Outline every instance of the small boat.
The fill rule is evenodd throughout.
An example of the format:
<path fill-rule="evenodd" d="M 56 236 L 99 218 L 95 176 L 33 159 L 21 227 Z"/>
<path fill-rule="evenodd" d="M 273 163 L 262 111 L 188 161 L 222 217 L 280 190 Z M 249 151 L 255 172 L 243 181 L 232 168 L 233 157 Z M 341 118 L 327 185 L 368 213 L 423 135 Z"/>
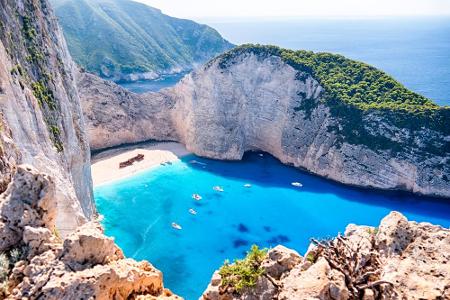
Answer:
<path fill-rule="evenodd" d="M 193 194 L 192 197 L 194 200 L 198 201 L 202 199 L 202 197 L 198 194 Z"/>
<path fill-rule="evenodd" d="M 180 225 L 174 222 L 171 224 L 172 228 L 173 228 L 177 230 L 181 230 L 182 228 Z"/>
<path fill-rule="evenodd" d="M 200 165 L 205 166 L 208 164 L 195 160 L 190 160 L 189 163 L 192 164 L 197 164 Z"/>
<path fill-rule="evenodd" d="M 265 155 L 261 153 L 257 155 L 261 156 L 259 157 L 263 157 Z"/>
<path fill-rule="evenodd" d="M 197 213 L 194 209 L 190 208 L 189 211 L 189 213 L 193 215 L 197 215 Z"/>
<path fill-rule="evenodd" d="M 222 187 L 218 186 L 215 186 L 214 185 L 213 190 L 219 192 L 224 192 L 224 190 Z"/>
<path fill-rule="evenodd" d="M 243 187 L 247 188 L 251 188 L 252 185 L 248 183 L 247 183 L 243 185 L 245 186 Z"/>
<path fill-rule="evenodd" d="M 303 185 L 299 182 L 292 182 L 291 185 L 295 187 L 302 187 Z"/>

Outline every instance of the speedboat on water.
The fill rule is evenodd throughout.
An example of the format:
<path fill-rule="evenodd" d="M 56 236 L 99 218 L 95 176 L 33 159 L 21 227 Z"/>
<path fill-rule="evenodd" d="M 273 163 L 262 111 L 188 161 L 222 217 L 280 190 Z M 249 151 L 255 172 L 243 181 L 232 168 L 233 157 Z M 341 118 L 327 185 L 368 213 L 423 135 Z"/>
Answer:
<path fill-rule="evenodd" d="M 198 194 L 193 194 L 192 197 L 194 200 L 198 201 L 202 199 L 202 197 Z"/>
<path fill-rule="evenodd" d="M 291 185 L 295 187 L 302 187 L 303 185 L 299 182 L 292 182 Z"/>
<path fill-rule="evenodd" d="M 172 228 L 173 228 L 177 230 L 181 230 L 182 228 L 180 225 L 174 222 L 171 224 Z"/>
<path fill-rule="evenodd" d="M 189 163 L 192 164 L 197 164 L 200 165 L 205 166 L 208 164 L 195 160 L 190 160 Z"/>
<path fill-rule="evenodd" d="M 190 208 L 189 211 L 189 213 L 193 215 L 197 215 L 197 213 L 194 209 Z"/>
<path fill-rule="evenodd" d="M 250 188 L 252 185 L 248 183 L 247 183 L 245 184 L 244 185 L 245 188 Z"/>
<path fill-rule="evenodd" d="M 214 185 L 213 190 L 218 192 L 222 192 L 225 190 L 221 187 L 219 186 L 215 186 Z"/>

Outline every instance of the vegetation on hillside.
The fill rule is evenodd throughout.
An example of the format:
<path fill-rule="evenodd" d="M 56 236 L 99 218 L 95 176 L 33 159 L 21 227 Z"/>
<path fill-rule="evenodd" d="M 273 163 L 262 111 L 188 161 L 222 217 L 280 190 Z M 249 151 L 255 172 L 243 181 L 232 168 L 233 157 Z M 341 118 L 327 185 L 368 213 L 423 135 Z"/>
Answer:
<path fill-rule="evenodd" d="M 219 273 L 221 276 L 221 286 L 224 288 L 231 288 L 238 292 L 242 291 L 245 288 L 250 288 L 255 286 L 259 277 L 264 274 L 264 270 L 261 266 L 262 261 L 264 260 L 267 254 L 267 249 L 260 249 L 254 244 L 244 259 L 236 259 L 231 265 L 229 261 L 225 261 L 224 265 L 220 268 Z"/>
<path fill-rule="evenodd" d="M 375 135 L 366 128 L 368 124 L 365 119 L 369 114 L 374 113 L 387 122 L 400 128 L 407 128 L 411 130 L 418 130 L 425 128 L 440 131 L 446 135 L 450 135 L 450 107 L 442 107 L 436 104 L 431 100 L 407 89 L 400 83 L 384 72 L 364 63 L 352 60 L 340 55 L 325 53 L 317 53 L 302 50 L 298 51 L 284 49 L 274 46 L 268 46 L 247 44 L 238 47 L 218 57 L 218 63 L 221 68 L 225 68 L 232 64 L 236 63 L 235 58 L 245 53 L 252 53 L 262 57 L 277 56 L 298 71 L 299 78 L 309 74 L 320 83 L 324 90 L 320 101 L 328 106 L 335 117 L 340 118 L 341 128 L 328 128 L 337 133 L 348 142 L 354 144 L 364 144 L 375 150 L 391 150 L 399 153 L 405 147 L 414 145 L 414 135 L 409 136 L 409 140 L 393 140 L 384 136 L 380 131 Z M 411 149 L 411 151 L 425 151 L 438 154 L 449 150 L 449 143 L 442 141 L 431 145 L 424 149 Z M 296 111 L 303 111 L 308 119 L 317 104 L 312 101 L 302 101 Z"/>
<path fill-rule="evenodd" d="M 111 77 L 117 74 L 141 73 L 154 71 L 160 73 L 175 68 L 188 69 L 195 63 L 201 63 L 233 47 L 230 43 L 223 39 L 217 31 L 205 25 L 201 25 L 192 21 L 173 18 L 163 14 L 159 10 L 131 0 L 51 0 L 64 32 L 72 56 L 77 63 L 89 71 L 105 77 Z"/>
<path fill-rule="evenodd" d="M 300 50 L 296 51 L 284 49 L 274 46 L 267 46 L 247 44 L 239 47 L 227 53 L 222 56 L 221 65 L 225 66 L 227 61 L 238 54 L 246 51 L 258 54 L 271 55 L 275 55 L 280 57 L 287 63 L 297 70 L 310 74 L 319 81 L 326 91 L 325 99 L 332 100 L 338 100 L 355 106 L 361 109 L 381 109 L 385 108 L 395 110 L 402 110 L 414 112 L 424 111 L 432 109 L 439 109 L 440 107 L 425 97 L 411 91 L 387 74 L 365 63 L 345 58 L 344 56 L 330 53 L 315 53 L 311 51 Z"/>

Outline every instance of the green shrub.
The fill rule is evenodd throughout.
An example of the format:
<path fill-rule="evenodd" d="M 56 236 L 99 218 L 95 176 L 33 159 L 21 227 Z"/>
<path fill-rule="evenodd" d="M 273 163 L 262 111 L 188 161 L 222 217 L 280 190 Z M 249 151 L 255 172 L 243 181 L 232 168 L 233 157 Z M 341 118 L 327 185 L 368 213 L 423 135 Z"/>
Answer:
<path fill-rule="evenodd" d="M 45 82 L 41 81 L 37 81 L 37 82 L 32 83 L 32 87 L 34 96 L 35 96 L 38 101 L 39 105 L 43 107 L 45 103 L 50 110 L 55 110 L 56 108 L 56 104 L 53 93 L 46 85 Z"/>
<path fill-rule="evenodd" d="M 236 48 L 220 56 L 216 60 L 210 61 L 208 65 L 217 60 L 219 67 L 223 69 L 237 62 L 236 58 L 247 53 L 251 53 L 262 59 L 272 56 L 278 56 L 286 63 L 298 71 L 296 76 L 297 80 L 304 80 L 307 76 L 311 76 L 318 81 L 324 90 L 318 102 L 313 99 L 305 99 L 294 108 L 294 114 L 303 113 L 303 118 L 310 119 L 312 113 L 320 103 L 328 106 L 333 117 L 339 119 L 339 126 L 332 126 L 327 129 L 336 134 L 336 148 L 341 147 L 343 142 L 355 145 L 364 145 L 375 151 L 390 151 L 397 156 L 409 152 L 422 152 L 434 155 L 442 155 L 449 143 L 441 140 L 430 142 L 425 145 L 415 145 L 415 131 L 420 131 L 424 128 L 441 132 L 445 135 L 450 134 L 448 123 L 450 116 L 450 106 L 441 107 L 425 97 L 411 91 L 382 71 L 364 63 L 348 59 L 343 56 L 329 53 L 316 53 L 309 51 L 296 51 L 283 49 L 275 46 L 265 46 L 248 44 Z M 402 129 L 408 129 L 412 134 L 401 139 L 394 140 L 381 133 L 375 132 L 369 128 L 382 123 Z M 299 100 L 304 98 L 304 94 L 299 94 Z M 367 118 L 375 121 L 367 124 Z M 381 120 L 379 124 L 375 119 Z"/>
<path fill-rule="evenodd" d="M 309 252 L 306 257 L 306 260 L 311 263 L 315 263 L 316 259 L 316 257 L 314 253 L 313 252 Z"/>
<path fill-rule="evenodd" d="M 259 56 L 267 56 L 274 55 L 279 57 L 298 71 L 310 74 L 325 88 L 325 99 L 338 100 L 355 106 L 362 110 L 375 109 L 404 110 L 410 112 L 417 112 L 440 108 L 430 100 L 407 89 L 397 81 L 382 71 L 362 62 L 348 59 L 341 55 L 326 53 L 317 53 L 302 50 L 296 51 L 284 49 L 274 46 L 268 46 L 247 44 L 236 48 L 219 57 L 219 67 L 224 68 L 231 64 L 233 58 L 245 52 L 249 52 Z"/>
<path fill-rule="evenodd" d="M 229 286 L 234 288 L 238 292 L 242 291 L 245 288 L 250 288 L 255 286 L 257 281 L 260 276 L 264 274 L 264 270 L 261 266 L 262 261 L 264 260 L 267 254 L 267 249 L 258 249 L 260 248 L 254 244 L 249 252 L 248 250 L 246 257 L 242 260 L 237 259 L 231 264 L 227 260 L 219 271 L 222 279 L 221 286 Z"/>

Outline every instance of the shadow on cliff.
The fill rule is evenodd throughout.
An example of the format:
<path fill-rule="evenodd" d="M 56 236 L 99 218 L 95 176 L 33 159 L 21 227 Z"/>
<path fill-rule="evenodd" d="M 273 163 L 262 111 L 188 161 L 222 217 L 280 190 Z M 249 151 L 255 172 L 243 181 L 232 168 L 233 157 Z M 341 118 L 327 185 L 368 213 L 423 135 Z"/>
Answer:
<path fill-rule="evenodd" d="M 189 164 L 191 168 L 213 173 L 222 176 L 236 179 L 256 185 L 271 187 L 289 188 L 319 194 L 331 194 L 346 200 L 362 203 L 374 206 L 384 207 L 391 210 L 399 210 L 405 213 L 423 214 L 427 212 L 441 218 L 450 219 L 450 201 L 447 199 L 419 196 L 411 193 L 400 191 L 383 191 L 379 190 L 358 188 L 338 183 L 309 173 L 293 167 L 284 165 L 278 160 L 269 154 L 257 152 L 247 152 L 241 161 L 222 161 L 203 158 L 192 155 L 183 157 L 182 161 Z M 301 188 L 292 186 L 291 182 L 301 182 L 303 186 Z M 276 173 L 272 168 L 277 168 Z"/>

